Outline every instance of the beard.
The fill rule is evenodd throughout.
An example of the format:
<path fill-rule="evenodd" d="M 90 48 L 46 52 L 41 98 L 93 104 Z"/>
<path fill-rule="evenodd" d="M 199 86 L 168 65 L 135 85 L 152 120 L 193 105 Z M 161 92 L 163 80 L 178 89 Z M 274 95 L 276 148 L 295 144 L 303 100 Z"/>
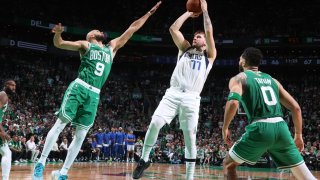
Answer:
<path fill-rule="evenodd" d="M 243 67 L 239 65 L 239 72 L 244 72 L 244 68 Z"/>
<path fill-rule="evenodd" d="M 103 42 L 105 39 L 105 35 L 102 33 L 100 34 L 95 35 L 95 39 L 98 41 Z"/>
<path fill-rule="evenodd" d="M 5 88 L 4 90 L 7 95 L 14 95 L 15 93 L 16 92 L 8 88 Z"/>

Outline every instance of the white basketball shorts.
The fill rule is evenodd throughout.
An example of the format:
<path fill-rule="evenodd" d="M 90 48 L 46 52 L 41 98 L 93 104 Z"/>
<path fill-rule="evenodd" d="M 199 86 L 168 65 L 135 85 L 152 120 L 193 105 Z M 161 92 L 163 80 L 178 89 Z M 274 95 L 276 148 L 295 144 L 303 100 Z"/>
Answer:
<path fill-rule="evenodd" d="M 189 91 L 174 87 L 169 87 L 171 88 L 167 89 L 165 94 L 159 104 L 153 115 L 153 116 L 157 116 L 163 118 L 169 125 L 173 119 L 177 114 L 178 116 L 180 125 L 180 129 L 185 130 L 196 130 L 198 123 L 199 114 L 200 100 L 200 96 L 198 92 Z"/>

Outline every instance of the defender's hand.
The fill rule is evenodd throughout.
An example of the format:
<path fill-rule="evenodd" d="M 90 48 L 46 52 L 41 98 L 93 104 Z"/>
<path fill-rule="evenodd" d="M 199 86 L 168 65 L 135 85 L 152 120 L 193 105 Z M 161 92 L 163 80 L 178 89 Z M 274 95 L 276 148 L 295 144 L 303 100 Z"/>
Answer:
<path fill-rule="evenodd" d="M 158 3 L 149 11 L 150 15 L 154 14 L 154 13 L 158 8 L 162 2 L 163 1 L 158 1 L 160 2 L 156 2 Z"/>
<path fill-rule="evenodd" d="M 57 26 L 56 24 L 52 30 L 52 33 L 60 33 L 61 34 L 64 30 L 64 26 L 61 25 L 61 23 L 58 23 Z"/>
<path fill-rule="evenodd" d="M 304 142 L 302 136 L 302 134 L 295 134 L 294 141 L 296 145 L 300 152 L 304 150 Z"/>
<path fill-rule="evenodd" d="M 231 147 L 232 146 L 232 142 L 229 130 L 227 129 L 222 129 L 222 134 L 224 142 L 224 143 L 228 145 L 228 147 Z"/>

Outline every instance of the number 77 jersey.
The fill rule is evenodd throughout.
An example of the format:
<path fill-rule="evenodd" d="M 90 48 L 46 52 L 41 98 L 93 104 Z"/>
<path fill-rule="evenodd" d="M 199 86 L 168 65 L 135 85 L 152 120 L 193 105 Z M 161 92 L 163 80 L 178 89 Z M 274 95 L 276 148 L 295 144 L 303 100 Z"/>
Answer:
<path fill-rule="evenodd" d="M 279 95 L 279 88 L 277 84 L 270 75 L 269 75 L 260 71 L 256 72 L 249 70 L 243 72 L 246 77 L 246 82 L 241 101 L 243 107 L 248 117 L 250 124 L 253 120 L 270 118 L 275 117 L 283 117 L 283 113 L 281 107 Z"/>
<path fill-rule="evenodd" d="M 177 87 L 183 90 L 187 90 L 195 92 L 197 92 L 200 94 L 202 90 L 213 63 L 208 60 L 206 53 L 201 52 L 196 50 L 196 48 L 192 47 L 190 47 L 179 57 L 175 68 L 173 73 L 171 77 L 170 84 L 171 87 Z"/>
<path fill-rule="evenodd" d="M 112 50 L 109 46 L 105 46 L 102 48 L 98 45 L 97 44 L 89 43 L 89 47 L 85 54 L 81 56 L 80 61 L 81 59 L 81 63 L 78 72 L 78 77 L 87 83 L 99 89 L 101 89 L 107 79 L 110 72 L 113 60 L 112 57 Z"/>

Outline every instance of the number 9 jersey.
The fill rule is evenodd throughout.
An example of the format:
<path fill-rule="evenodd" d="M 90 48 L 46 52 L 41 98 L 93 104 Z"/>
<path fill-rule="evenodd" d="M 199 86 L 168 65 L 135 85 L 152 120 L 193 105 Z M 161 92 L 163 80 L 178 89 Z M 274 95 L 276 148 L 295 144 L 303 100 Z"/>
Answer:
<path fill-rule="evenodd" d="M 102 48 L 96 44 L 89 43 L 89 47 L 85 54 L 81 56 L 80 61 L 81 59 L 81 62 L 78 73 L 78 78 L 79 78 L 89 84 L 99 89 L 101 89 L 107 79 L 110 72 L 113 60 L 112 57 L 112 52 L 110 47 L 109 46 L 105 46 Z"/>

